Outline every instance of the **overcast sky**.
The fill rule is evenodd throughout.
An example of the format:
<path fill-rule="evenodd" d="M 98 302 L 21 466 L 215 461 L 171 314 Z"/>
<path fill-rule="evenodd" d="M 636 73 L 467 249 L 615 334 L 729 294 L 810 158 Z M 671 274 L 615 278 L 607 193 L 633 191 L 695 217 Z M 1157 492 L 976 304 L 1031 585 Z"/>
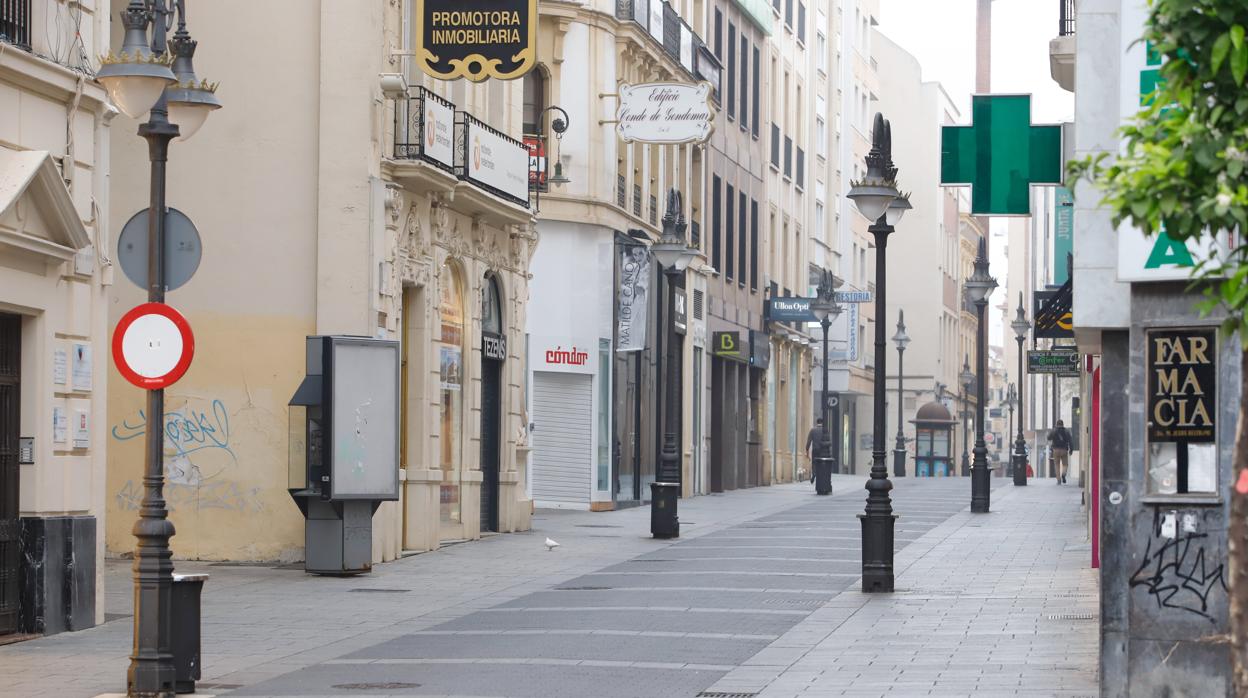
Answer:
<path fill-rule="evenodd" d="M 969 97 L 974 92 L 976 0 L 881 0 L 880 31 L 918 59 L 925 81 L 940 81 L 962 114 L 962 123 L 969 124 Z M 1063 90 L 1050 78 L 1048 44 L 1057 35 L 1059 4 L 1050 0 L 996 0 L 993 4 L 991 85 L 993 93 L 1024 93 L 1032 95 L 1033 123 L 1056 123 L 1073 120 L 1073 94 Z M 992 300 L 994 306 L 1005 286 L 1005 219 L 998 219 L 992 223 L 991 267 L 1000 284 Z M 1001 345 L 1003 330 L 997 321 L 989 322 L 991 345 Z"/>

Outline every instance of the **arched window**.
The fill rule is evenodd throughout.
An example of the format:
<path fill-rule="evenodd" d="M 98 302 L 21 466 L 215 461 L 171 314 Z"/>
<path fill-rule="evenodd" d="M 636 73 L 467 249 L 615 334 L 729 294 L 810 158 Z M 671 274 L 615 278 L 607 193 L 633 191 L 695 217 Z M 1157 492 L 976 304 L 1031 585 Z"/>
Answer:
<path fill-rule="evenodd" d="M 503 311 L 500 292 L 498 286 L 497 278 L 491 274 L 486 277 L 482 290 L 482 328 L 484 332 L 503 335 Z"/>
<path fill-rule="evenodd" d="M 533 135 L 545 135 L 541 130 L 541 115 L 546 105 L 546 80 L 543 69 L 539 66 L 525 74 L 523 81 L 523 133 Z"/>
<path fill-rule="evenodd" d="M 440 275 L 440 289 L 438 346 L 440 374 L 440 420 L 439 467 L 443 473 L 440 496 L 441 522 L 445 525 L 461 524 L 460 485 L 460 473 L 462 460 L 465 315 L 462 277 L 455 266 L 448 261 L 443 264 Z"/>

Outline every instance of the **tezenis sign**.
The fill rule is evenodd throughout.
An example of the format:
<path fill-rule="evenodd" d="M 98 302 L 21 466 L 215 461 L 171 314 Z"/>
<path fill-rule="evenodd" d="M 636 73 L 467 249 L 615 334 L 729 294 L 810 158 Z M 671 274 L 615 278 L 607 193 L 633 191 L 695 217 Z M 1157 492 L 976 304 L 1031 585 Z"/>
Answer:
<path fill-rule="evenodd" d="M 1153 330 L 1147 334 L 1148 441 L 1153 442 L 1180 442 L 1191 443 L 1214 442 L 1215 436 L 1216 392 L 1216 329 L 1211 329 Z"/>
<path fill-rule="evenodd" d="M 488 78 L 513 79 L 521 77 L 536 65 L 537 0 L 417 0 L 414 58 L 421 71 L 435 78 L 445 80 L 464 78 L 477 83 Z"/>

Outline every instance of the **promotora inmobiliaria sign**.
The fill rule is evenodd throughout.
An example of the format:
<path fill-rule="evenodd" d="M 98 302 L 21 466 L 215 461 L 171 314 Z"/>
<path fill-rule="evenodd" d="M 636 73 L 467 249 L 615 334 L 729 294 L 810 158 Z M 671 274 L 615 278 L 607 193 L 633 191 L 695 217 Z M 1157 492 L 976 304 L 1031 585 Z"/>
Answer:
<path fill-rule="evenodd" d="M 435 78 L 445 80 L 464 78 L 476 82 L 491 78 L 508 80 L 521 77 L 536 65 L 537 0 L 417 0 L 414 57 L 419 69 Z"/>
<path fill-rule="evenodd" d="M 619 88 L 619 104 L 616 117 L 618 134 L 624 141 L 663 144 L 702 143 L 708 140 L 713 129 L 715 112 L 711 99 L 711 86 L 708 81 L 694 84 L 667 82 L 633 85 L 622 84 Z"/>

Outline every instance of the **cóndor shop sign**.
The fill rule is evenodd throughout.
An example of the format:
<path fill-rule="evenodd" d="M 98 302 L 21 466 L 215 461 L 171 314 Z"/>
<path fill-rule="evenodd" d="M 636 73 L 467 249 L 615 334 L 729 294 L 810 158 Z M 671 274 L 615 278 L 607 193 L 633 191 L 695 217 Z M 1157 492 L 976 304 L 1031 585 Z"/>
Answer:
<path fill-rule="evenodd" d="M 627 143 L 632 141 L 663 144 L 700 143 L 708 140 L 714 125 L 715 111 L 711 101 L 712 87 L 707 81 L 694 84 L 664 82 L 620 86 L 617 116 L 617 132 Z"/>

